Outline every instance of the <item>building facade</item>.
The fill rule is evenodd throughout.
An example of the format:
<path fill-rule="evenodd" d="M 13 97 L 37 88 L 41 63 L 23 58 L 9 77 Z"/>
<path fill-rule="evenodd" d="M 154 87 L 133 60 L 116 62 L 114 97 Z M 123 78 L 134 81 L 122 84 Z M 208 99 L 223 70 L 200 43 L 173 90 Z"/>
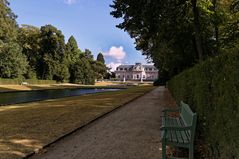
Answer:
<path fill-rule="evenodd" d="M 122 65 L 118 66 L 115 72 L 116 76 L 117 79 L 122 81 L 133 80 L 143 81 L 144 80 L 149 81 L 153 81 L 157 79 L 158 77 L 158 69 L 152 65 L 142 65 L 141 63 L 137 63 L 134 65 Z"/>

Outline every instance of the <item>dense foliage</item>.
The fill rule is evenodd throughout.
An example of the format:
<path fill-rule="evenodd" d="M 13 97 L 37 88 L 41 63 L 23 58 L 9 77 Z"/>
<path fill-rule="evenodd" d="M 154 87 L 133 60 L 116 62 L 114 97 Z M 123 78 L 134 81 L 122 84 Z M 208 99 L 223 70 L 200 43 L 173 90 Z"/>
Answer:
<path fill-rule="evenodd" d="M 22 54 L 22 49 L 17 42 L 17 32 L 18 28 L 15 20 L 16 16 L 11 10 L 8 6 L 8 2 L 5 0 L 0 0 L 0 52 L 0 78 L 15 78 L 17 77 L 22 78 L 23 74 L 25 74 L 27 69 L 28 63 L 26 59 L 26 56 Z"/>
<path fill-rule="evenodd" d="M 97 61 L 102 62 L 100 63 L 105 64 L 105 60 L 103 54 L 101 53 L 99 53 L 97 57 Z"/>
<path fill-rule="evenodd" d="M 239 128 L 238 126 L 239 122 L 239 99 L 238 101 L 239 93 L 239 48 L 219 56 L 215 58 L 210 58 L 204 62 L 193 67 L 174 77 L 168 84 L 168 86 L 174 97 L 178 102 L 182 100 L 192 106 L 193 110 L 197 112 L 198 116 L 197 139 L 196 141 L 198 154 L 195 156 L 200 156 L 206 158 L 214 157 L 215 158 L 225 158 L 230 159 L 239 158 L 239 134 L 238 136 Z M 203 141 L 204 144 L 200 145 Z"/>
<path fill-rule="evenodd" d="M 222 52 L 223 49 L 231 48 L 238 44 L 239 34 L 239 23 L 238 18 L 239 14 L 238 9 L 238 0 L 159 0 L 114 0 L 111 6 L 114 10 L 110 13 L 116 18 L 123 18 L 123 22 L 116 26 L 128 32 L 131 37 L 135 39 L 136 48 L 142 51 L 143 55 L 147 55 L 149 59 L 151 59 L 159 69 L 162 80 L 167 80 L 175 75 L 199 62 L 204 60 L 211 56 L 215 56 Z"/>
<path fill-rule="evenodd" d="M 87 49 L 83 52 L 79 49 L 75 39 L 72 35 L 66 44 L 64 36 L 60 30 L 51 25 L 45 25 L 40 28 L 29 25 L 23 25 L 19 27 L 16 22 L 16 16 L 9 7 L 9 2 L 6 0 L 0 0 L 0 74 L 0 78 L 36 79 L 47 80 L 55 80 L 60 82 L 67 81 L 75 83 L 88 84 L 94 84 L 95 79 L 101 79 L 106 75 L 107 67 L 105 66 L 103 54 L 99 54 L 96 61 L 94 60 L 91 51 Z"/>

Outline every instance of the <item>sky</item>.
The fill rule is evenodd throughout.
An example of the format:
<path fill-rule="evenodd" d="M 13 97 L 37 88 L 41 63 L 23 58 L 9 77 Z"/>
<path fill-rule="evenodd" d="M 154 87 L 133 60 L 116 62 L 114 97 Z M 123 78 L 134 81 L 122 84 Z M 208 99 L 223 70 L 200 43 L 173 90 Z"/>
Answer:
<path fill-rule="evenodd" d="M 123 21 L 121 19 L 117 19 L 113 18 L 110 14 L 111 9 L 109 6 L 112 2 L 112 0 L 9 0 L 12 11 L 18 16 L 17 21 L 19 25 L 26 24 L 35 26 L 40 27 L 45 25 L 50 24 L 60 29 L 65 36 L 66 43 L 68 39 L 72 34 L 78 42 L 78 45 L 81 50 L 90 49 L 94 55 L 95 59 L 99 52 L 103 53 L 105 57 L 106 64 L 114 70 L 118 65 L 123 64 L 132 64 L 139 62 L 146 64 L 147 62 L 140 52 L 135 49 L 134 40 L 125 32 L 116 27 L 116 25 Z"/>

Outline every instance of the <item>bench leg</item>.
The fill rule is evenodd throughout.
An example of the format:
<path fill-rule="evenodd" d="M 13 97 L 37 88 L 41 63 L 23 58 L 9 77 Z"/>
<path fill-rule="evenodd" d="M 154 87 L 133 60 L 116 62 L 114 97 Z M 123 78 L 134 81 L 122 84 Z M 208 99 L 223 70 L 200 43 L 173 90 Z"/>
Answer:
<path fill-rule="evenodd" d="M 164 140 L 166 139 L 163 139 L 162 144 L 162 159 L 166 159 L 166 144 Z"/>
<path fill-rule="evenodd" d="M 189 149 L 189 159 L 193 159 L 194 157 L 194 146 L 192 144 Z"/>

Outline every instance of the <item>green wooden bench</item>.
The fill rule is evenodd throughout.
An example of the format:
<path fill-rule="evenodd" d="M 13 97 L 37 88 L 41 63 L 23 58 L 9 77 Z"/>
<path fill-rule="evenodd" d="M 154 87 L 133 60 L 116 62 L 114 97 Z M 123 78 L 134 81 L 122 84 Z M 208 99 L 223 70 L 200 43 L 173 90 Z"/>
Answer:
<path fill-rule="evenodd" d="M 189 149 L 189 159 L 193 159 L 194 147 L 194 140 L 196 124 L 197 117 L 196 113 L 193 113 L 188 104 L 183 103 L 182 101 L 179 108 L 173 109 L 164 109 L 163 111 L 162 124 L 161 130 L 162 150 L 162 159 L 166 159 L 166 147 L 167 145 L 171 146 L 187 148 Z M 178 112 L 178 116 L 170 116 L 170 112 L 171 114 L 173 112 Z M 177 158 L 175 157 L 170 157 L 173 158 Z"/>

